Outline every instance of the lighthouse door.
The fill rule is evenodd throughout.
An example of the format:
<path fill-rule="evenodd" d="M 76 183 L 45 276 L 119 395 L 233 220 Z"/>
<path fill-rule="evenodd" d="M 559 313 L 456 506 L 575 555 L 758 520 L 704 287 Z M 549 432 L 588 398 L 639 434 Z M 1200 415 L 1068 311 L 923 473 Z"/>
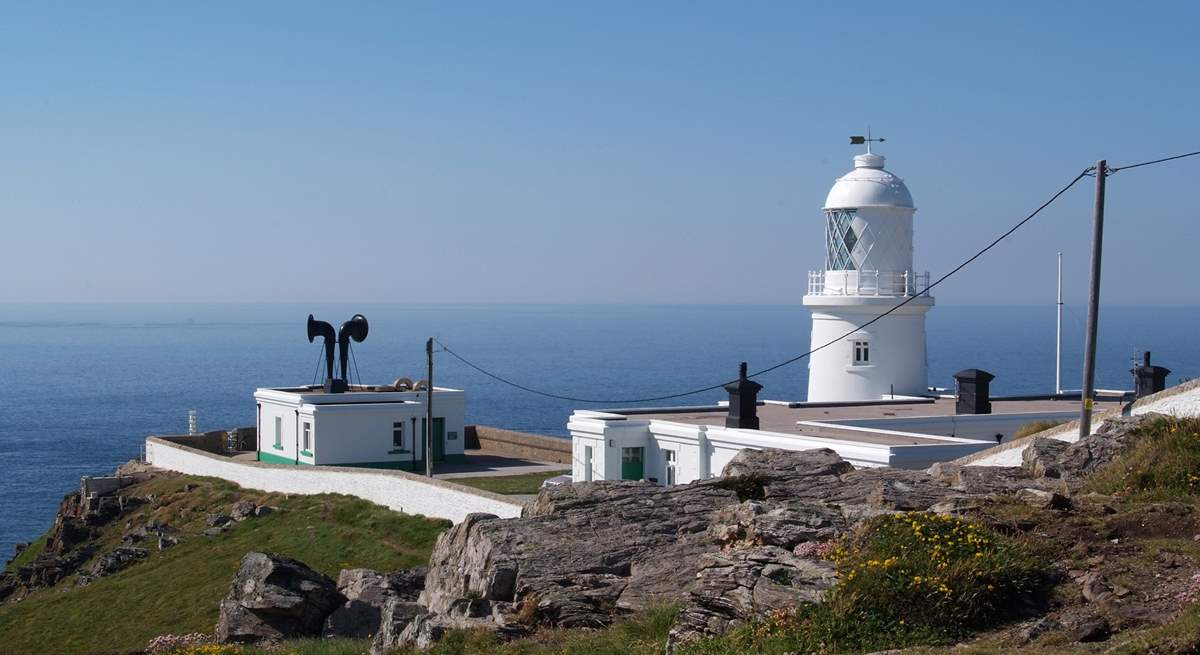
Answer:
<path fill-rule="evenodd" d="M 640 480 L 644 478 L 644 448 L 640 447 L 626 447 L 622 449 L 622 480 Z"/>

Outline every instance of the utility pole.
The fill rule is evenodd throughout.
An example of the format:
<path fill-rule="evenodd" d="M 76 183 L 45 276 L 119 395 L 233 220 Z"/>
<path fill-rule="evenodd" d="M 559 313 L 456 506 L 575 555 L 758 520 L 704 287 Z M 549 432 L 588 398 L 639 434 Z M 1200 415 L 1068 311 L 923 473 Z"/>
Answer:
<path fill-rule="evenodd" d="M 425 446 L 424 450 L 426 465 L 426 477 L 433 477 L 432 442 L 433 412 L 432 408 L 433 388 L 433 337 L 427 339 L 426 348 L 427 360 L 426 395 Z"/>
<path fill-rule="evenodd" d="M 1062 351 L 1062 319 L 1063 311 L 1062 288 L 1062 252 L 1057 252 L 1057 299 L 1056 308 L 1057 312 L 1056 321 L 1055 389 L 1056 395 L 1062 394 L 1063 390 L 1061 379 L 1062 363 L 1061 353 Z"/>
<path fill-rule="evenodd" d="M 1089 298 L 1085 347 L 1079 433 L 1080 439 L 1090 435 L 1095 372 L 1095 363 L 1099 302 L 1105 194 L 1105 183 L 1107 171 L 1106 160 L 1098 160 L 1095 172 L 1096 180 Z"/>

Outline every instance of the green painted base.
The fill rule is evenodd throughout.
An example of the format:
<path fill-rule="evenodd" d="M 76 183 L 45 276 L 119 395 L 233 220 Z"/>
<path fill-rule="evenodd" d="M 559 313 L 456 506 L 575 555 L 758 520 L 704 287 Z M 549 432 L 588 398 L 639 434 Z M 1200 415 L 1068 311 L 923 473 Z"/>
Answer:
<path fill-rule="evenodd" d="M 426 466 L 423 459 L 395 461 L 397 460 L 369 462 L 345 463 L 329 464 L 333 466 L 402 470 L 416 472 L 424 472 Z M 259 461 L 267 463 L 294 465 L 298 464 L 295 459 L 272 454 L 267 452 L 259 451 L 258 456 Z M 461 464 L 466 462 L 466 456 L 462 454 L 447 454 L 442 462 L 435 462 L 438 464 L 442 463 Z M 312 466 L 310 462 L 300 461 L 299 464 L 305 466 Z"/>
<path fill-rule="evenodd" d="M 262 462 L 276 464 L 296 465 L 297 461 L 293 458 L 285 457 L 271 453 L 262 451 L 258 451 L 258 460 Z M 298 465 L 311 466 L 309 462 L 300 461 Z"/>

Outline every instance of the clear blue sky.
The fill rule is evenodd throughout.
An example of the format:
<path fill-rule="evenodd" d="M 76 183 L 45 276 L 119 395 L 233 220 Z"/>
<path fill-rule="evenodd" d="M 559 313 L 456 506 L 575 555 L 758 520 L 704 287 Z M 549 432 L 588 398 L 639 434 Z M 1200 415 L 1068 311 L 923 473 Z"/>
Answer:
<path fill-rule="evenodd" d="M 3 222 L 0 301 L 238 301 L 799 303 L 807 270 L 822 265 L 822 201 L 833 179 L 851 167 L 846 136 L 871 128 L 885 137 L 889 168 L 907 180 L 917 203 L 917 267 L 938 274 L 989 240 L 1100 156 L 1119 164 L 1200 148 L 1200 3 L 693 3 L 298 3 L 6 3 L 0 7 L 0 218 Z M 1200 158 L 1111 177 L 1104 300 L 1124 304 L 1196 304 L 1200 213 L 1193 198 L 1200 170 Z M 1054 252 L 1065 251 L 1069 302 L 1083 303 L 1092 190 L 1090 179 L 1024 231 L 938 292 L 940 303 L 1040 304 L 1053 301 Z"/>

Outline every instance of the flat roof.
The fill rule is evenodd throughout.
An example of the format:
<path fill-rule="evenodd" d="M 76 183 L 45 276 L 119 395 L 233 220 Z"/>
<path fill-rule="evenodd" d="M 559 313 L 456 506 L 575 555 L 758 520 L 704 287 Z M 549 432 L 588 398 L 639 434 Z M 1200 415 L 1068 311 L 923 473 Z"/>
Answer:
<path fill-rule="evenodd" d="M 792 406 L 770 402 L 758 406 L 757 411 L 762 431 L 885 445 L 932 444 L 945 444 L 947 440 L 867 431 L 851 426 L 830 429 L 796 425 L 800 421 L 826 422 L 857 419 L 883 419 L 956 416 L 954 398 L 938 398 L 930 402 L 876 402 L 857 404 L 821 404 Z M 992 398 L 992 415 L 1061 412 L 1078 412 L 1080 405 L 1079 399 L 1014 399 Z M 724 425 L 727 410 L 702 407 L 692 411 L 680 410 L 658 413 L 630 412 L 630 419 L 667 421 L 695 425 Z M 1120 406 L 1120 402 L 1115 398 L 1097 398 L 1094 411 Z M 903 426 L 897 426 L 895 430 L 904 431 Z M 622 414 L 621 409 L 611 413 Z"/>

